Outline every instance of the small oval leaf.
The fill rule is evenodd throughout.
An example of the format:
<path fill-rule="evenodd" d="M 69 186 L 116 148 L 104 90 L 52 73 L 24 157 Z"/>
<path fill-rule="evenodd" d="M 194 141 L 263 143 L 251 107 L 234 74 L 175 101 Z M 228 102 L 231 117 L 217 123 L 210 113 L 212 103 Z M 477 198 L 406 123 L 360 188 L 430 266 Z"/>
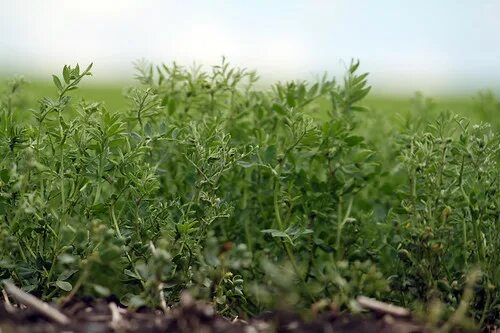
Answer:
<path fill-rule="evenodd" d="M 72 286 L 71 283 L 65 281 L 61 281 L 59 280 L 55 282 L 56 286 L 65 291 L 70 291 L 72 290 Z"/>

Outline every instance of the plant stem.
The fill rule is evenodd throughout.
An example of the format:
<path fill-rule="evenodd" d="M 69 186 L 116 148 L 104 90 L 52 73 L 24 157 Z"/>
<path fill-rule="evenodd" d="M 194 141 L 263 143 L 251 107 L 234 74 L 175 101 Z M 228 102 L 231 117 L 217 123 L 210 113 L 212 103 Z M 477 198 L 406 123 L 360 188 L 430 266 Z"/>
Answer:
<path fill-rule="evenodd" d="M 335 248 L 336 252 L 337 260 L 342 260 L 343 256 L 341 245 L 342 231 L 344 226 L 347 222 L 349 218 L 351 212 L 353 201 L 353 197 L 350 198 L 346 212 L 343 218 L 342 217 L 342 197 L 343 196 L 339 197 L 338 210 L 338 219 L 337 234 Z"/>
<path fill-rule="evenodd" d="M 304 290 L 307 294 L 311 301 L 313 298 L 308 289 L 304 278 L 301 273 L 292 250 L 289 243 L 285 239 L 279 238 L 291 263 L 295 273 L 297 277 L 300 281 L 303 286 Z M 275 219 L 278 227 L 280 231 L 283 231 L 283 224 L 281 218 L 280 210 L 279 205 L 279 195 L 278 197 L 279 189 L 279 173 L 275 176 L 274 189 L 274 203 Z"/>

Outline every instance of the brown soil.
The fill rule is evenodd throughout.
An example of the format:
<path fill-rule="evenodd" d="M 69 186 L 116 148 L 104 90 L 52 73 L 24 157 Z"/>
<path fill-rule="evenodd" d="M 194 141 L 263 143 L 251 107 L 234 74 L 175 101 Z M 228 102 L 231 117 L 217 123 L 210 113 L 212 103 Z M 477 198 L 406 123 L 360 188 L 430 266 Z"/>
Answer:
<path fill-rule="evenodd" d="M 3 303 L 0 299 L 0 333 L 48 332 L 101 333 L 109 332 L 124 333 L 145 333 L 168 332 L 190 333 L 194 332 L 213 333 L 233 332 L 238 333 L 292 333 L 313 332 L 336 333 L 408 333 L 431 332 L 424 324 L 415 320 L 407 309 L 363 297 L 357 299 L 359 305 L 370 311 L 357 315 L 327 311 L 317 314 L 313 320 L 305 320 L 295 313 L 287 311 L 266 312 L 247 321 L 236 319 L 231 320 L 217 314 L 212 306 L 199 302 L 194 302 L 189 294 L 184 293 L 181 298 L 181 303 L 178 307 L 164 311 L 147 308 L 131 311 L 119 305 L 114 297 L 107 299 L 74 299 L 62 306 L 47 304 L 11 285 L 2 291 Z M 19 303 L 12 304 L 6 292 L 11 294 Z M 494 328 L 482 330 L 484 332 L 500 333 Z M 453 329 L 447 333 L 465 331 Z"/>
<path fill-rule="evenodd" d="M 161 311 L 144 308 L 133 312 L 129 311 L 122 307 L 117 306 L 109 300 L 101 300 L 80 299 L 72 302 L 58 309 L 70 319 L 69 324 L 64 325 L 58 324 L 45 317 L 33 309 L 24 307 L 13 307 L 0 302 L 0 333 L 29 332 L 73 332 L 77 333 L 132 332 L 150 333 L 163 332 L 234 332 L 238 333 L 289 332 L 376 333 L 374 332 L 395 333 L 426 332 L 422 324 L 414 320 L 411 316 L 399 317 L 388 314 L 372 312 L 361 315 L 342 314 L 329 311 L 318 315 L 312 320 L 306 322 L 293 312 L 280 311 L 264 313 L 248 321 L 227 319 L 216 314 L 212 307 L 206 304 L 192 302 L 171 310 L 166 315 Z"/>

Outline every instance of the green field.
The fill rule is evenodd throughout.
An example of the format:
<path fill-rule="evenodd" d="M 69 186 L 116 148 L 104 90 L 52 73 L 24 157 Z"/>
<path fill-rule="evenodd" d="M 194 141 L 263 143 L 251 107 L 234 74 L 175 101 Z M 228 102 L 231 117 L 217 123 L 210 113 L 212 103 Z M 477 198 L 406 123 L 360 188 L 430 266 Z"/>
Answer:
<path fill-rule="evenodd" d="M 500 104 L 490 92 L 467 97 L 429 99 L 420 95 L 401 97 L 370 96 L 369 77 L 352 64 L 342 81 L 277 83 L 268 89 L 256 88 L 255 75 L 224 63 L 207 72 L 191 72 L 176 66 L 160 66 L 157 73 L 145 64 L 134 87 L 88 84 L 90 70 L 66 67 L 51 83 L 13 81 L 2 90 L 0 112 L 0 280 L 8 279 L 45 300 L 66 301 L 76 296 L 114 296 L 133 309 L 144 305 L 161 308 L 178 303 L 181 292 L 188 289 L 195 298 L 210 301 L 225 316 L 246 318 L 266 310 L 289 307 L 308 315 L 312 306 L 357 312 L 355 298 L 361 294 L 409 308 L 434 328 L 444 332 L 455 326 L 468 328 L 499 324 L 500 298 L 500 169 Z"/>
<path fill-rule="evenodd" d="M 500 108 L 499 103 L 491 93 L 485 92 L 478 92 L 475 94 L 443 97 L 437 96 L 423 96 L 433 101 L 435 112 L 450 111 L 465 116 L 476 122 L 484 121 L 498 125 L 500 122 Z M 127 90 L 134 84 L 124 85 L 109 83 L 98 83 L 86 82 L 80 86 L 78 91 L 72 94 L 77 98 L 82 98 L 90 100 L 103 102 L 108 109 L 115 111 L 124 111 L 129 105 L 126 98 Z M 400 95 L 393 96 L 389 95 L 369 95 L 364 99 L 363 104 L 374 110 L 392 114 L 410 112 L 416 108 L 416 97 L 418 93 L 404 97 Z M 35 105 L 38 99 L 44 96 L 55 96 L 57 92 L 51 81 L 44 81 L 27 79 L 28 83 L 23 94 L 29 100 L 31 104 Z M 2 86 L 5 87 L 7 79 L 1 80 Z M 93 81 L 90 77 L 89 81 Z"/>

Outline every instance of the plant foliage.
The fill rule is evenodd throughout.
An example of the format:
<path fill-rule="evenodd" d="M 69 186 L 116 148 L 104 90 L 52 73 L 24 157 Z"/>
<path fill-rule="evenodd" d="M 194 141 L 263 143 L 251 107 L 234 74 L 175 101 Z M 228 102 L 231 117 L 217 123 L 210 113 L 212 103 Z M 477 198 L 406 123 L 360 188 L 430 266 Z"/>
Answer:
<path fill-rule="evenodd" d="M 294 81 L 274 84 L 270 89 L 259 89 L 255 72 L 230 66 L 225 60 L 207 72 L 199 67 L 137 65 L 138 86 L 127 90 L 128 111 L 116 113 L 98 102 L 75 99 L 72 93 L 93 69 L 65 66 L 60 76 L 53 75 L 56 98 L 42 97 L 37 108 L 29 110 L 18 96 L 25 81 L 16 79 L 9 83 L 0 103 L 0 279 L 10 279 L 45 299 L 69 299 L 75 295 L 118 296 L 123 303 L 136 307 L 143 305 L 164 307 L 177 301 L 182 290 L 188 289 L 197 297 L 214 303 L 222 314 L 246 315 L 281 306 L 307 307 L 316 302 L 325 302 L 339 309 L 354 308 L 353 298 L 362 294 L 412 307 L 440 301 L 445 315 L 458 309 L 469 271 L 478 268 L 482 274 L 474 286 L 475 295 L 468 314 L 481 324 L 498 323 L 500 303 L 499 172 L 500 137 L 497 130 L 486 124 L 472 125 L 465 119 L 448 114 L 432 115 L 426 102 L 399 121 L 378 117 L 360 103 L 368 93 L 367 74 L 358 74 L 359 62 L 352 62 L 343 80 L 339 81 L 325 77 L 313 83 Z M 483 112 L 495 104 L 491 95 L 481 95 L 485 101 L 479 109 Z"/>

